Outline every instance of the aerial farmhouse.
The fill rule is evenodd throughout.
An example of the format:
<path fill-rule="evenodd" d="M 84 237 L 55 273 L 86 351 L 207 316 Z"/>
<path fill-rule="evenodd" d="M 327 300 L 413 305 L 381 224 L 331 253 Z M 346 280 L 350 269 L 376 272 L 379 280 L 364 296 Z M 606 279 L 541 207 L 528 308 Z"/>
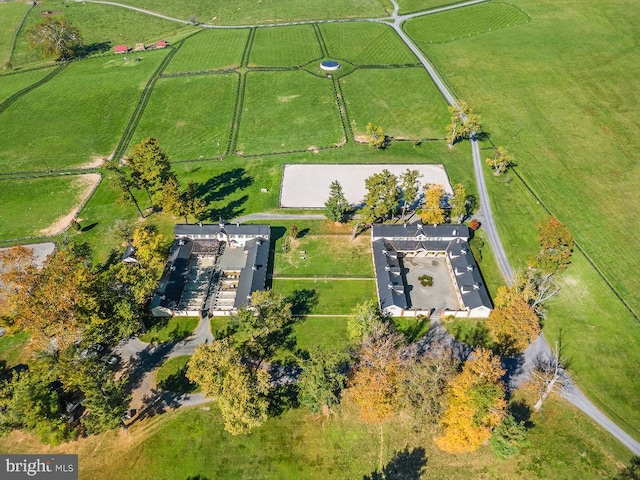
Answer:
<path fill-rule="evenodd" d="M 487 318 L 492 310 L 491 299 L 469 246 L 470 231 L 467 226 L 458 224 L 426 225 L 416 224 L 373 225 L 371 230 L 372 250 L 378 297 L 380 307 L 384 312 L 394 316 L 409 316 L 426 315 Z M 424 278 L 429 278 L 430 285 L 424 284 Z"/>
<path fill-rule="evenodd" d="M 174 240 L 159 287 L 151 305 L 153 316 L 217 316 L 234 314 L 241 305 L 249 305 L 251 295 L 254 291 L 264 289 L 267 275 L 270 241 L 270 227 L 266 225 L 225 225 L 222 221 L 219 225 L 203 224 L 187 225 L 183 224 L 174 226 Z"/>

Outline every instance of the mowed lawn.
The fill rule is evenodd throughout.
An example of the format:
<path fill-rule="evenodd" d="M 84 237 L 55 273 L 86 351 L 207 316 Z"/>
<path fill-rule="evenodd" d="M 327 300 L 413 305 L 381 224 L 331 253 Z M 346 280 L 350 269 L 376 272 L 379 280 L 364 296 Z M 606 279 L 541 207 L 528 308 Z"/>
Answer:
<path fill-rule="evenodd" d="M 369 237 L 365 235 L 358 237 L 354 242 L 349 235 L 306 235 L 290 242 L 290 248 L 286 253 L 282 250 L 284 239 L 289 237 L 285 236 L 276 243 L 276 257 L 274 271 L 274 275 L 279 276 L 299 277 L 312 276 L 373 277 L 373 272 L 370 241 Z"/>
<path fill-rule="evenodd" d="M 185 20 L 194 19 L 201 23 L 206 23 L 216 25 L 241 25 L 264 24 L 298 20 L 314 20 L 344 18 L 382 17 L 387 15 L 380 1 L 376 0 L 328 0 L 321 2 L 310 2 L 306 0 L 262 0 L 254 2 L 248 2 L 244 0 L 193 0 L 178 2 L 171 0 L 125 0 L 121 3 L 146 9 Z"/>
<path fill-rule="evenodd" d="M 225 153 L 229 139 L 238 81 L 238 74 L 226 74 L 170 78 L 161 78 L 156 84 L 143 116 L 138 125 L 130 146 L 149 136 L 158 138 L 173 160 L 179 160 L 216 157 Z"/>
<path fill-rule="evenodd" d="M 131 57 L 110 57 L 90 59 L 71 64 L 66 70 L 50 81 L 21 98 L 2 114 L 3 127 L 0 131 L 0 171 L 32 171 L 76 167 L 89 162 L 96 157 L 106 157 L 112 152 L 141 94 L 146 82 L 167 52 L 159 51 L 141 55 L 142 61 L 137 61 Z"/>
<path fill-rule="evenodd" d="M 397 0 L 399 7 L 399 13 L 402 14 L 428 10 L 459 2 L 457 2 L 450 0 Z"/>
<path fill-rule="evenodd" d="M 300 66 L 322 57 L 322 52 L 312 25 L 294 25 L 292 26 L 261 28 L 257 29 L 251 49 L 251 53 L 248 65 L 253 66 L 282 67 L 287 66 Z"/>
<path fill-rule="evenodd" d="M 294 334 L 297 340 L 296 347 L 302 350 L 312 351 L 318 348 L 325 351 L 338 352 L 342 352 L 346 350 L 350 344 L 347 333 L 347 316 L 342 317 L 307 317 L 302 319 L 293 326 Z"/>
<path fill-rule="evenodd" d="M 424 16 L 410 20 L 406 23 L 405 30 L 415 40 L 420 44 L 449 42 L 454 40 L 491 32 L 501 29 L 527 23 L 530 19 L 525 12 L 513 5 L 500 2 L 489 2 Z"/>
<path fill-rule="evenodd" d="M 237 150 L 245 154 L 254 154 L 282 152 L 335 145 L 344 140 L 340 119 L 331 82 L 325 79 L 320 79 L 300 70 L 292 72 L 250 72 L 247 76 L 244 102 L 238 138 Z"/>
<path fill-rule="evenodd" d="M 586 1 L 578 5 L 523 0 L 516 3 L 532 17 L 529 23 L 472 38 L 440 45 L 421 43 L 460 97 L 466 99 L 483 116 L 483 123 L 495 144 L 505 146 L 515 155 L 518 170 L 553 213 L 568 225 L 576 240 L 636 312 L 640 312 L 640 265 L 634 253 L 640 249 L 640 240 L 632 226 L 640 223 L 640 205 L 637 194 L 640 183 L 640 142 L 636 133 L 640 117 L 633 105 L 640 101 L 640 51 L 633 47 L 640 15 L 631 1 L 617 3 Z M 545 324 L 549 341 L 562 328 L 567 343 L 580 384 L 589 396 L 615 419 L 618 415 L 633 426 L 621 425 L 640 439 L 640 420 L 635 399 L 640 398 L 640 382 L 638 378 L 640 331 L 638 324 L 582 259 L 576 258 L 576 266 L 568 270 L 576 289 L 568 290 L 553 304 Z M 508 253 L 522 265 L 535 246 L 535 224 L 545 213 L 521 186 L 490 186 L 500 230 L 506 240 Z M 598 354 L 582 345 L 599 345 Z"/>
<path fill-rule="evenodd" d="M 14 66 L 21 65 L 43 59 L 39 51 L 30 49 L 27 42 L 27 33 L 30 27 L 43 21 L 45 17 L 40 14 L 46 11 L 54 12 L 53 18 L 66 18 L 80 30 L 84 46 L 99 51 L 107 51 L 112 49 L 113 45 L 126 44 L 132 47 L 137 43 L 150 43 L 174 35 L 179 31 L 191 28 L 174 22 L 116 6 L 81 2 L 69 2 L 62 0 L 39 0 L 37 6 L 31 10 L 19 35 L 14 56 Z"/>
<path fill-rule="evenodd" d="M 52 68 L 43 68 L 41 69 L 3 75 L 0 76 L 0 104 L 10 96 L 32 85 L 47 75 L 54 69 Z"/>
<path fill-rule="evenodd" d="M 12 180 L 0 181 L 0 240 L 5 240 L 28 236 L 38 236 L 40 231 L 47 228 L 57 219 L 69 213 L 79 200 L 79 195 L 86 189 L 85 184 L 76 177 L 49 177 L 45 178 Z M 15 212 L 20 212 L 17 219 Z"/>
<path fill-rule="evenodd" d="M 8 3 L 0 3 L 0 19 L 3 19 L 0 23 L 0 66 L 9 61 L 9 56 L 11 52 L 11 47 L 15 33 L 19 27 L 21 21 L 29 6 L 27 3 L 17 2 L 12 2 Z"/>
<path fill-rule="evenodd" d="M 275 278 L 272 287 L 275 292 L 288 296 L 296 292 L 302 292 L 306 295 L 314 297 L 318 301 L 311 306 L 310 311 L 304 313 L 327 315 L 349 315 L 356 305 L 376 298 L 375 280 L 335 280 L 322 278 L 314 280 L 284 280 Z"/>
<path fill-rule="evenodd" d="M 227 69 L 239 67 L 249 34 L 249 29 L 226 29 L 222 30 L 204 30 L 186 39 L 163 73 L 197 72 L 201 71 Z"/>
<path fill-rule="evenodd" d="M 361 136 L 366 135 L 366 126 L 369 121 L 383 127 L 385 133 L 391 137 L 409 139 L 444 138 L 449 117 L 446 103 L 426 72 L 420 68 L 404 68 L 402 69 L 360 69 L 340 80 L 354 134 Z"/>
<path fill-rule="evenodd" d="M 357 65 L 381 65 L 418 64 L 418 60 L 390 26 L 369 22 L 348 22 L 346 23 L 333 23 L 321 24 L 320 27 L 329 55 L 336 58 L 346 60 Z"/>

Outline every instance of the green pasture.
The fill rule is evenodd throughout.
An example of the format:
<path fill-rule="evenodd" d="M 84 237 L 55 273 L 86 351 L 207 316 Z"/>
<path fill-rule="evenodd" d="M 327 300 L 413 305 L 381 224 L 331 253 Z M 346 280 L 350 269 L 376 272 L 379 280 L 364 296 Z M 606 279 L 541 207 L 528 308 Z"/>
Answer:
<path fill-rule="evenodd" d="M 28 3 L 18 2 L 11 2 L 7 3 L 0 3 L 0 17 L 2 20 L 0 23 L 0 67 L 9 61 L 9 57 L 11 52 L 11 48 L 15 32 L 19 28 L 21 20 L 29 7 Z"/>
<path fill-rule="evenodd" d="M 43 59 L 38 51 L 30 49 L 25 38 L 29 28 L 45 19 L 41 14 L 46 11 L 53 12 L 53 17 L 65 17 L 80 30 L 84 46 L 91 52 L 96 53 L 110 51 L 115 44 L 126 44 L 132 47 L 137 43 L 151 43 L 161 39 L 170 39 L 180 31 L 192 28 L 174 22 L 116 6 L 81 2 L 70 2 L 63 0 L 41 0 L 30 12 L 16 44 L 16 49 L 13 62 L 15 67 Z"/>
<path fill-rule="evenodd" d="M 318 302 L 306 313 L 324 315 L 348 315 L 357 304 L 376 298 L 375 287 L 375 280 L 336 280 L 320 278 L 313 280 L 284 280 L 275 278 L 272 287 L 275 292 L 288 296 L 297 291 L 302 291 L 316 297 Z"/>
<path fill-rule="evenodd" d="M 417 59 L 391 27 L 382 24 L 369 22 L 348 22 L 346 23 L 331 23 L 321 24 L 320 28 L 329 54 L 332 58 L 344 59 L 357 65 L 384 65 L 407 64 L 419 64 Z"/>
<path fill-rule="evenodd" d="M 198 324 L 199 320 L 197 317 L 181 317 L 178 316 L 169 318 L 154 318 L 154 323 L 150 325 L 146 332 L 139 336 L 140 340 L 149 343 L 161 343 L 181 340 L 190 335 L 194 330 Z"/>
<path fill-rule="evenodd" d="M 53 68 L 44 68 L 40 69 L 3 75 L 0 75 L 0 104 L 10 96 L 32 85 L 51 72 Z"/>
<path fill-rule="evenodd" d="M 397 0 L 399 7 L 399 13 L 403 14 L 429 10 L 448 5 L 456 3 L 460 3 L 456 0 Z"/>
<path fill-rule="evenodd" d="M 142 61 L 120 57 L 96 58 L 72 64 L 55 78 L 20 99 L 1 115 L 4 127 L 0 132 L 0 144 L 4 146 L 0 152 L 0 171 L 27 171 L 57 169 L 85 164 L 95 158 L 108 156 L 118 141 L 147 81 L 166 53 L 158 51 L 142 55 Z"/>
<path fill-rule="evenodd" d="M 251 50 L 248 66 L 253 67 L 275 67 L 300 66 L 322 57 L 322 52 L 312 25 L 295 25 L 291 26 L 262 28 L 257 29 Z"/>
<path fill-rule="evenodd" d="M 275 245 L 276 255 L 274 271 L 274 275 L 288 277 L 324 276 L 355 277 L 368 277 L 373 278 L 373 272 L 370 242 L 369 237 L 363 236 L 353 241 L 350 235 L 309 235 L 305 234 L 299 238 L 290 241 L 288 252 L 283 250 L 284 239 L 288 237 L 288 233 L 277 241 Z"/>
<path fill-rule="evenodd" d="M 403 69 L 382 69 L 378 70 L 360 69 L 340 80 L 354 134 L 363 137 L 366 133 L 366 127 L 369 122 L 382 126 L 386 135 L 396 138 L 410 139 L 433 138 L 444 138 L 449 117 L 445 101 L 424 70 L 420 68 L 407 68 Z"/>
<path fill-rule="evenodd" d="M 387 15 L 380 0 L 351 0 L 346 2 L 342 0 L 328 0 L 321 2 L 309 2 L 305 0 L 263 0 L 255 2 L 248 2 L 244 0 L 213 1 L 207 0 L 191 0 L 187 2 L 177 2 L 170 0 L 123 0 L 124 4 L 146 9 L 185 20 L 194 20 L 200 23 L 216 25 L 246 25 L 280 23 L 289 21 L 312 20 L 343 18 L 383 17 Z"/>
<path fill-rule="evenodd" d="M 500 2 L 487 2 L 479 4 L 420 17 L 407 21 L 404 27 L 405 31 L 417 42 L 422 45 L 434 43 L 445 43 L 490 32 L 527 23 L 529 19 L 526 13 L 514 5 Z"/>
<path fill-rule="evenodd" d="M 187 364 L 191 355 L 181 355 L 183 356 L 172 357 L 160 366 L 156 373 L 156 385 L 161 389 L 177 393 L 190 393 L 199 391 L 197 384 L 190 382 L 186 376 Z"/>
<path fill-rule="evenodd" d="M 200 32 L 184 40 L 184 43 L 167 67 L 164 73 L 175 73 L 227 69 L 239 67 L 248 37 L 249 29 L 225 29 L 221 30 L 209 29 Z"/>
<path fill-rule="evenodd" d="M 358 422 L 351 407 L 342 408 L 338 413 L 327 418 L 312 415 L 302 409 L 288 410 L 246 435 L 231 436 L 223 430 L 220 414 L 214 404 L 209 404 L 207 409 L 197 408 L 173 411 L 136 424 L 129 429 L 129 435 L 135 443 L 123 441 L 116 431 L 85 441 L 78 450 L 82 477 L 88 480 L 103 478 L 136 479 L 179 478 L 306 479 L 340 479 L 363 478 L 377 470 L 380 452 L 379 427 Z M 395 419 L 383 425 L 384 441 L 381 455 L 383 465 L 394 464 L 399 472 L 410 474 L 409 478 L 462 480 L 472 478 L 510 479 L 553 478 L 573 480 L 613 478 L 632 455 L 580 412 L 551 396 L 542 410 L 531 417 L 533 426 L 528 433 L 529 446 L 516 457 L 498 461 L 486 445 L 473 453 L 455 457 L 438 451 L 432 443 L 432 433 L 412 431 L 410 423 Z M 18 452 L 27 448 L 23 442 L 5 442 L 1 444 L 6 452 Z"/>
<path fill-rule="evenodd" d="M 246 154 L 270 153 L 330 146 L 340 143 L 344 138 L 331 82 L 300 71 L 286 72 L 249 72 L 247 76 L 244 103 L 238 136 L 237 151 Z"/>
<path fill-rule="evenodd" d="M 0 197 L 0 240 L 5 240 L 28 236 L 40 236 L 42 230 L 48 227 L 59 218 L 69 213 L 79 203 L 79 196 L 85 187 L 79 177 L 44 177 L 46 178 L 11 180 L 4 180 L 0 182 L 0 189 L 2 193 Z"/>
<path fill-rule="evenodd" d="M 157 137 L 173 160 L 181 160 L 218 157 L 224 154 L 228 144 L 238 80 L 237 74 L 161 78 L 156 84 L 149 102 L 133 137 L 130 147 L 147 137 Z"/>
<path fill-rule="evenodd" d="M 346 350 L 349 346 L 346 326 L 347 324 L 347 317 L 307 317 L 302 319 L 294 325 L 294 332 L 297 342 L 296 347 L 301 350 L 310 351 L 318 347 L 326 351 L 340 352 Z"/>

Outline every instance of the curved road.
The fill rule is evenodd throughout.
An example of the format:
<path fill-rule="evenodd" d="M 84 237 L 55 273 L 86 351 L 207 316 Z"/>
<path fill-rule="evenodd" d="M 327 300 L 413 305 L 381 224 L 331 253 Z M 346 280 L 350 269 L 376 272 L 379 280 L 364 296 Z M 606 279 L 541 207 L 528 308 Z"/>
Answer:
<path fill-rule="evenodd" d="M 487 0 L 475 0 L 426 11 L 403 15 L 399 15 L 399 6 L 395 0 L 390 0 L 395 8 L 390 18 L 377 18 L 361 19 L 293 22 L 263 25 L 247 25 L 219 26 L 207 24 L 198 24 L 203 28 L 223 28 L 264 27 L 347 21 L 365 21 L 385 23 L 393 28 L 411 51 L 415 54 L 450 106 L 457 106 L 457 102 L 426 57 L 402 29 L 402 25 L 406 20 L 422 16 L 481 3 Z M 495 255 L 501 272 L 506 282 L 512 284 L 513 270 L 509 262 L 500 239 L 493 216 L 485 181 L 479 145 L 474 135 L 471 140 L 472 155 L 484 229 Z M 590 402 L 573 382 L 568 381 L 560 392 L 563 397 L 586 414 L 626 446 L 636 455 L 640 455 L 640 443 L 620 428 Z M 537 354 L 551 355 L 551 350 L 542 335 L 528 348 L 524 355 L 525 365 L 530 365 Z M 112 2 L 97 0 L 75 0 L 79 2 L 88 2 L 118 6 L 168 20 L 188 25 L 192 22 L 170 17 L 143 9 Z M 284 219 L 278 214 L 256 214 L 240 217 L 235 221 L 244 221 L 252 219 Z M 177 346 L 164 358 L 177 355 L 195 348 L 195 339 L 191 339 L 187 345 Z M 197 395 L 191 395 L 178 400 L 180 405 L 204 403 L 205 399 Z M 284 215 L 285 219 L 311 219 L 324 218 L 324 215 Z M 524 376 L 530 375 L 530 370 L 524 372 Z"/>

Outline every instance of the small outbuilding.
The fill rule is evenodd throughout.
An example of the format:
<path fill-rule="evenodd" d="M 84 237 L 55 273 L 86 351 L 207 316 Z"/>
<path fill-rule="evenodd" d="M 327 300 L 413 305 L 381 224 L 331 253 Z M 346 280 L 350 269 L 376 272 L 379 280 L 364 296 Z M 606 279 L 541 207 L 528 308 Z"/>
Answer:
<path fill-rule="evenodd" d="M 116 45 L 113 47 L 114 53 L 119 54 L 123 54 L 128 52 L 129 51 L 129 47 L 126 45 Z"/>
<path fill-rule="evenodd" d="M 156 43 L 156 48 L 166 48 L 168 45 L 166 41 L 165 40 L 161 40 Z"/>

